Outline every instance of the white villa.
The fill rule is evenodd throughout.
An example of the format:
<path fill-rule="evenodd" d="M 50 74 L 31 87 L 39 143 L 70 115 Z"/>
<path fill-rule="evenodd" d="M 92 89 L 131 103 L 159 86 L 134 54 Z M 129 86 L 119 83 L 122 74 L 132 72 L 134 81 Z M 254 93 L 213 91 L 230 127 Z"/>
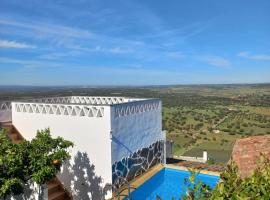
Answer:
<path fill-rule="evenodd" d="M 140 99 L 120 97 L 70 96 L 66 97 L 43 98 L 24 101 L 13 101 L 11 105 L 5 104 L 0 104 L 0 121 L 8 121 L 12 120 L 12 124 L 24 138 L 29 140 L 33 138 L 38 130 L 49 128 L 53 137 L 60 136 L 75 143 L 71 153 L 73 156 L 69 163 L 64 167 L 58 178 L 75 199 L 96 199 L 94 196 L 108 189 L 106 195 L 106 199 L 112 196 L 111 188 L 118 188 L 135 177 L 143 173 L 156 164 L 165 162 L 164 145 L 165 135 L 162 131 L 162 107 L 160 99 Z M 84 195 L 90 195 L 86 198 L 82 197 L 79 193 L 85 191 Z"/>

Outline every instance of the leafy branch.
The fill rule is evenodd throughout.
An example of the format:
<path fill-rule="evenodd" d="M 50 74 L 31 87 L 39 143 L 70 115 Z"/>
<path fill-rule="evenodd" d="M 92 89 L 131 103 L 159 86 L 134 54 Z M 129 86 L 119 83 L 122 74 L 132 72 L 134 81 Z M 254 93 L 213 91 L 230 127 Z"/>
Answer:
<path fill-rule="evenodd" d="M 56 176 L 65 160 L 69 159 L 70 155 L 68 151 L 68 148 L 73 146 L 73 143 L 60 137 L 52 138 L 49 129 L 44 129 L 46 130 L 38 131 L 36 137 L 30 141 L 25 140 L 17 144 L 13 144 L 11 140 L 9 139 L 5 130 L 0 130 L 0 198 L 5 198 L 10 195 L 15 195 L 22 194 L 25 185 L 32 181 L 38 184 L 38 185 L 42 185 Z"/>

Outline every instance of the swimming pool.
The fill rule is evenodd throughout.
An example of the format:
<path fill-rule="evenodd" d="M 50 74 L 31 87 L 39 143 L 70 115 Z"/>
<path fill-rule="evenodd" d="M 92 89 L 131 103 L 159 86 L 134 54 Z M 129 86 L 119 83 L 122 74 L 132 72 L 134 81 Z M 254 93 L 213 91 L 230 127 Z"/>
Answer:
<path fill-rule="evenodd" d="M 164 168 L 152 177 L 142 185 L 134 191 L 131 194 L 131 196 L 132 200 L 155 200 L 157 195 L 163 200 L 171 200 L 173 196 L 176 200 L 180 199 L 181 195 L 181 194 L 185 194 L 187 188 L 184 182 L 184 179 L 189 177 L 190 176 L 190 172 L 186 171 L 167 168 Z M 199 174 L 197 178 L 204 183 L 212 188 L 214 188 L 219 180 L 219 176 L 215 176 L 203 174 Z"/>

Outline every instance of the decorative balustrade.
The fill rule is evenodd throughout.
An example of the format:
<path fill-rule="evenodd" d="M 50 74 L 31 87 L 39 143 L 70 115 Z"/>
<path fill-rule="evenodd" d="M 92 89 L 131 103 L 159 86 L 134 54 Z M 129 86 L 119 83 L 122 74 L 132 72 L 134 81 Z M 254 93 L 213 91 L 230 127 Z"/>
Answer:
<path fill-rule="evenodd" d="M 41 114 L 64 115 L 75 116 L 98 117 L 104 117 L 104 106 L 109 105 L 115 105 L 115 116 L 118 117 L 124 116 L 160 109 L 161 106 L 160 101 L 152 100 L 137 99 L 133 98 L 115 97 L 103 97 L 81 96 L 69 96 L 65 97 L 52 97 L 48 98 L 32 99 L 18 102 L 14 102 L 16 112 L 30 113 Z M 0 110 L 11 110 L 12 106 L 11 102 L 0 102 Z"/>
<path fill-rule="evenodd" d="M 107 105 L 123 103 L 128 101 L 129 100 L 123 97 L 100 97 L 82 96 L 72 96 L 72 103 L 88 104 L 99 105 Z"/>
<path fill-rule="evenodd" d="M 26 102 L 30 102 L 43 103 L 60 104 L 68 104 L 72 103 L 72 97 L 70 96 L 66 96 L 68 97 L 48 97 L 44 98 L 32 99 L 26 100 Z"/>
<path fill-rule="evenodd" d="M 59 115 L 69 116 L 86 117 L 103 117 L 104 115 L 104 107 L 100 106 L 96 106 L 78 105 L 73 105 L 55 104 L 35 103 L 28 103 L 16 102 L 15 104 L 14 102 L 15 110 L 16 112 L 29 113 L 38 114 Z"/>
<path fill-rule="evenodd" d="M 7 101 L 3 102 L 0 102 L 0 110 L 11 110 L 11 102 Z"/>
<path fill-rule="evenodd" d="M 80 104 L 99 105 L 105 105 L 118 104 L 132 101 L 139 100 L 137 99 L 130 99 L 122 97 L 102 97 L 84 96 L 69 96 L 65 97 L 53 97 L 47 98 L 33 99 L 28 101 L 32 102 L 45 103 L 52 103 L 56 104 L 60 103 L 65 104 Z"/>
<path fill-rule="evenodd" d="M 129 115 L 141 113 L 150 111 L 155 110 L 161 109 L 161 104 L 159 100 L 147 100 L 145 101 L 133 102 L 126 104 L 122 104 L 118 106 L 115 106 L 115 116 L 118 117 L 127 116 Z"/>

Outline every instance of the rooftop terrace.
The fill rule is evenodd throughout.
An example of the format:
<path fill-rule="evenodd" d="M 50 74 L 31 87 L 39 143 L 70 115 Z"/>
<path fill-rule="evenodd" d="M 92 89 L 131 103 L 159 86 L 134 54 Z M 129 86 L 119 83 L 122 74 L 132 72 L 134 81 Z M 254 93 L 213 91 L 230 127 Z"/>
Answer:
<path fill-rule="evenodd" d="M 141 99 L 137 98 L 117 97 L 83 96 L 66 96 L 64 97 L 50 97 L 34 99 L 30 99 L 8 102 L 0 102 L 0 111 L 14 109 L 13 111 L 21 113 L 47 114 L 64 115 L 74 116 L 99 117 L 104 117 L 104 109 L 113 105 L 115 109 L 116 116 L 123 116 L 131 114 L 144 112 L 157 109 L 159 106 L 159 100 L 153 99 Z"/>

